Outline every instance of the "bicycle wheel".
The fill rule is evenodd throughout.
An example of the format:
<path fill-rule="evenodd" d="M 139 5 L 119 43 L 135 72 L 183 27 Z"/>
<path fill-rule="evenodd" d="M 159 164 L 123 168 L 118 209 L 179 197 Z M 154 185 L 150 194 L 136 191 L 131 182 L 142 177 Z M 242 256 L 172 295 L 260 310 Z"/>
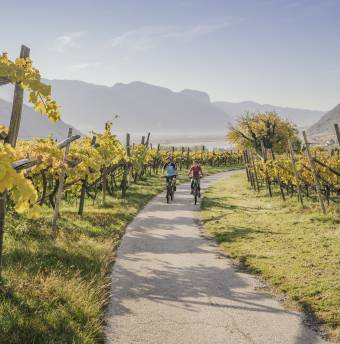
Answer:
<path fill-rule="evenodd" d="M 195 182 L 193 190 L 194 200 L 195 206 L 197 203 L 197 197 L 198 193 L 197 190 L 198 192 L 197 188 L 197 184 Z"/>
<path fill-rule="evenodd" d="M 168 204 L 170 200 L 170 190 L 169 185 L 167 185 L 166 194 L 166 200 Z"/>

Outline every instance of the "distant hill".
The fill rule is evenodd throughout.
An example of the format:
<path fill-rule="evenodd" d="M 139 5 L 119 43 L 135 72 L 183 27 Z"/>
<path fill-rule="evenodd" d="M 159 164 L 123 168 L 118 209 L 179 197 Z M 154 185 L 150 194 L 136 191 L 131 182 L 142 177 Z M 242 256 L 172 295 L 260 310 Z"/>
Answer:
<path fill-rule="evenodd" d="M 58 140 L 64 139 L 67 135 L 68 129 L 71 126 L 62 121 L 59 121 L 55 124 L 51 123 L 46 117 L 36 112 L 31 108 L 25 105 L 24 104 L 21 124 L 19 134 L 19 138 L 24 139 L 30 139 L 33 137 L 47 137 L 51 135 Z M 12 106 L 10 102 L 0 99 L 0 123 L 7 126 L 9 125 Z M 79 133 L 75 128 L 74 133 Z"/>
<path fill-rule="evenodd" d="M 152 85 L 141 82 L 133 82 L 128 84 L 118 83 L 111 87 L 98 85 L 74 80 L 43 80 L 47 83 L 51 84 L 53 96 L 62 107 L 62 118 L 86 133 L 92 130 L 98 131 L 103 129 L 105 122 L 114 118 L 117 113 L 118 117 L 114 122 L 114 131 L 120 135 L 123 135 L 127 132 L 138 135 L 149 131 L 153 134 L 167 135 L 172 136 L 176 134 L 180 136 L 193 135 L 200 136 L 209 135 L 224 136 L 230 123 L 238 116 L 246 111 L 268 111 L 275 110 L 281 115 L 293 121 L 299 126 L 310 126 L 322 117 L 323 112 L 310 110 L 287 108 L 268 104 L 262 105 L 251 101 L 238 103 L 224 102 L 211 102 L 209 95 L 204 92 L 187 89 L 180 92 L 175 92 L 167 88 Z M 14 91 L 8 87 L 0 87 L 0 98 L 11 99 Z"/>
<path fill-rule="evenodd" d="M 118 83 L 111 87 L 95 85 L 79 81 L 52 80 L 48 82 L 52 85 L 53 95 L 62 107 L 63 118 L 79 127 L 82 131 L 97 130 L 102 130 L 106 121 L 114 119 L 115 113 L 119 116 L 114 122 L 114 130 L 119 132 L 144 133 L 148 131 L 155 133 L 177 134 L 194 133 L 225 133 L 230 119 L 223 111 L 212 104 L 207 94 L 202 92 L 187 90 L 180 92 L 174 92 L 169 89 L 138 82 L 127 84 Z"/>
<path fill-rule="evenodd" d="M 334 137 L 335 139 L 335 133 L 334 124 L 337 123 L 340 125 L 340 104 L 336 106 L 331 110 L 326 113 L 314 124 L 307 130 L 308 134 L 316 138 L 318 138 L 322 141 Z"/>
<path fill-rule="evenodd" d="M 234 118 L 240 116 L 246 111 L 253 112 L 260 112 L 271 111 L 275 110 L 279 115 L 295 123 L 299 127 L 307 127 L 316 121 L 320 119 L 324 112 L 316 110 L 310 110 L 293 108 L 277 106 L 268 104 L 261 104 L 254 102 L 250 101 L 246 101 L 237 103 L 228 102 L 224 102 L 215 102 L 213 104 L 225 112 L 225 113 Z"/>

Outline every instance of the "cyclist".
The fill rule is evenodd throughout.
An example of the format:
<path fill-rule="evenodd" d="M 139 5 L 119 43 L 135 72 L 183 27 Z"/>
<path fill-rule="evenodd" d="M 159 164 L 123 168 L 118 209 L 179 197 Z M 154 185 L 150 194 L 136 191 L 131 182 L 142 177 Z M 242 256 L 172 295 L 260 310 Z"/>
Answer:
<path fill-rule="evenodd" d="M 176 181 L 177 171 L 177 167 L 174 161 L 172 156 L 168 156 L 167 159 L 167 160 L 163 168 L 163 171 L 166 172 L 166 183 L 167 183 L 171 180 L 173 180 L 174 190 L 175 192 L 176 190 Z"/>
<path fill-rule="evenodd" d="M 203 177 L 203 173 L 202 169 L 197 160 L 194 160 L 193 164 L 188 173 L 189 178 L 190 176 L 192 177 L 191 186 L 191 194 L 193 194 L 193 189 L 195 180 L 197 181 L 198 185 L 199 197 L 201 196 L 200 191 L 200 178 Z"/>

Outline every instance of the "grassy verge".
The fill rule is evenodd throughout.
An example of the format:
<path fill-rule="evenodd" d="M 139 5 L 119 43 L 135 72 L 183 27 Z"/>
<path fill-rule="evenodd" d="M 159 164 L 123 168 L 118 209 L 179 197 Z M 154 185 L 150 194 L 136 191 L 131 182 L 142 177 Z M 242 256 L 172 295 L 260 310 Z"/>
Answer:
<path fill-rule="evenodd" d="M 340 251 L 339 208 L 335 206 L 330 208 L 327 216 L 321 215 L 317 202 L 309 201 L 306 208 L 302 209 L 296 199 L 288 199 L 284 204 L 277 194 L 271 199 L 263 193 L 257 194 L 246 183 L 245 173 L 239 173 L 218 183 L 205 194 L 202 207 L 202 216 L 204 225 L 210 233 L 214 235 L 223 248 L 233 258 L 244 268 L 259 275 L 271 285 L 277 291 L 286 295 L 288 304 L 300 305 L 301 309 L 313 315 L 327 330 L 332 337 L 340 339 L 340 330 L 339 326 L 340 318 Z"/>
<path fill-rule="evenodd" d="M 45 208 L 42 216 L 39 220 L 27 220 L 13 213 L 8 214 L 6 224 L 3 281 L 0 285 L 0 343 L 97 343 L 103 341 L 104 310 L 108 297 L 110 279 L 109 275 L 115 252 L 124 233 L 126 226 L 146 203 L 164 189 L 164 180 L 158 176 L 148 176 L 146 179 L 130 186 L 126 200 L 108 197 L 108 201 L 105 207 L 87 201 L 83 217 L 78 216 L 75 204 L 63 202 L 57 241 L 52 240 L 50 235 L 51 217 L 51 209 Z M 204 169 L 209 173 L 215 173 L 224 169 L 208 167 Z M 179 182 L 188 180 L 183 172 L 179 178 Z"/>

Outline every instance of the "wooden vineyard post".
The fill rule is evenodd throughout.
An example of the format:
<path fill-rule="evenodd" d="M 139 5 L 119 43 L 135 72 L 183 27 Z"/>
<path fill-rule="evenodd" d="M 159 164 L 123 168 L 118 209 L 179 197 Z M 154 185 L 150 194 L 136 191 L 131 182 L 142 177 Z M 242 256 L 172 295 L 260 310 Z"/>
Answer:
<path fill-rule="evenodd" d="M 107 168 L 108 167 L 104 166 L 102 172 L 102 205 L 104 206 L 106 202 L 106 198 L 107 182 Z"/>
<path fill-rule="evenodd" d="M 1 194 L 0 192 L 0 283 L 1 285 L 2 266 L 2 262 L 3 246 L 4 228 L 5 224 L 6 206 L 6 199 L 7 197 L 6 192 L 2 192 Z"/>
<path fill-rule="evenodd" d="M 286 200 L 282 186 L 281 179 L 278 173 L 277 172 L 276 177 L 277 182 L 279 185 L 281 196 L 284 202 Z M 275 154 L 274 153 L 273 148 L 271 148 L 272 158 L 274 160 L 276 160 Z"/>
<path fill-rule="evenodd" d="M 141 140 L 141 144 L 144 145 L 145 145 L 145 136 L 142 136 Z"/>
<path fill-rule="evenodd" d="M 269 176 L 267 171 L 266 169 L 265 174 L 266 184 L 270 197 L 272 197 L 271 183 L 270 182 Z M 267 152 L 265 147 L 264 144 L 263 140 L 261 140 L 261 144 L 262 156 L 266 165 L 267 162 Z"/>
<path fill-rule="evenodd" d="M 85 200 L 87 184 L 88 177 L 86 174 L 85 178 L 82 183 L 81 192 L 79 203 L 78 215 L 82 216 L 83 215 Z"/>
<path fill-rule="evenodd" d="M 247 176 L 247 179 L 249 183 L 250 181 L 250 177 L 247 164 L 246 156 L 246 152 L 244 151 L 243 150 L 243 155 L 245 167 L 246 172 Z"/>
<path fill-rule="evenodd" d="M 157 149 L 157 159 L 155 167 L 155 169 L 156 172 L 157 174 L 160 166 L 160 151 L 161 147 L 159 143 L 158 142 Z"/>
<path fill-rule="evenodd" d="M 146 139 L 145 146 L 148 147 L 150 142 L 150 134 L 151 136 L 150 132 L 149 132 Z"/>
<path fill-rule="evenodd" d="M 122 198 L 125 198 L 126 196 L 127 186 L 128 182 L 129 166 L 129 162 L 125 162 L 124 171 L 121 185 L 122 191 Z M 126 147 L 127 157 L 129 158 L 131 154 L 130 149 L 130 135 L 128 132 L 126 135 Z"/>
<path fill-rule="evenodd" d="M 296 166 L 295 156 L 291 141 L 289 140 L 288 139 L 288 144 L 290 155 L 291 160 L 292 162 L 292 166 L 295 177 L 296 182 L 297 184 L 297 188 L 298 196 L 302 206 L 303 206 L 303 199 L 302 194 L 300 177 L 298 172 Z"/>
<path fill-rule="evenodd" d="M 12 110 L 11 117 L 8 134 L 5 138 L 5 143 L 7 143 L 14 147 L 16 146 L 21 120 L 23 101 L 24 90 L 19 83 L 16 83 L 14 92 Z M 0 279 L 2 272 L 2 265 L 3 245 L 3 241 L 5 222 L 6 210 L 7 196 L 7 192 L 5 191 L 0 194 Z M 20 58 L 28 58 L 30 53 L 30 49 L 22 44 L 20 54 Z M 8 82 L 3 82 L 4 84 Z"/>
<path fill-rule="evenodd" d="M 79 202 L 78 215 L 83 215 L 84 208 L 85 202 L 86 191 L 88 178 L 88 174 L 87 173 L 83 181 L 82 182 L 81 193 Z M 92 137 L 91 146 L 94 147 L 96 146 L 96 136 L 94 136 Z"/>
<path fill-rule="evenodd" d="M 190 159 L 190 147 L 187 147 L 187 160 L 186 158 L 187 162 L 186 160 L 187 169 L 189 169 Z"/>
<path fill-rule="evenodd" d="M 260 188 L 257 174 L 256 169 L 255 162 L 252 154 L 250 150 L 249 151 L 249 155 L 251 163 L 253 168 L 254 174 L 255 183 L 257 191 L 258 192 L 260 192 Z"/>
<path fill-rule="evenodd" d="M 252 168 L 251 166 L 249 154 L 248 150 L 245 150 L 246 165 L 248 169 L 251 186 L 254 188 L 255 191 L 256 189 L 254 177 L 252 172 Z"/>
<path fill-rule="evenodd" d="M 321 209 L 322 209 L 323 214 L 326 214 L 326 209 L 323 200 L 321 191 L 321 187 L 319 181 L 315 164 L 309 148 L 309 144 L 311 143 L 308 143 L 307 136 L 305 131 L 303 131 L 303 136 L 306 147 L 306 151 L 310 164 L 312 173 L 314 180 L 317 193 Z"/>
<path fill-rule="evenodd" d="M 183 161 L 184 157 L 184 148 L 182 145 L 181 149 L 181 153 L 180 164 L 180 170 L 182 170 Z"/>
<path fill-rule="evenodd" d="M 335 123 L 334 126 L 338 142 L 338 143 L 340 147 L 340 132 L 339 127 L 337 123 Z"/>
<path fill-rule="evenodd" d="M 19 131 L 21 120 L 23 101 L 24 91 L 20 84 L 16 82 L 15 87 L 13 101 L 11 118 L 9 128 L 8 134 L 5 142 L 10 144 L 13 147 L 15 147 Z M 21 47 L 20 58 L 28 58 L 30 53 L 30 49 L 23 45 Z"/>
<path fill-rule="evenodd" d="M 57 232 L 57 220 L 58 220 L 60 204 L 64 186 L 65 176 L 65 170 L 62 170 L 59 177 L 59 183 L 58 190 L 56 196 L 54 211 L 52 223 L 52 235 L 55 239 Z M 70 142 L 66 145 L 63 160 L 64 164 L 66 163 L 68 152 L 69 152 Z M 68 138 L 71 138 L 72 134 L 72 128 L 69 128 L 68 133 Z"/>

